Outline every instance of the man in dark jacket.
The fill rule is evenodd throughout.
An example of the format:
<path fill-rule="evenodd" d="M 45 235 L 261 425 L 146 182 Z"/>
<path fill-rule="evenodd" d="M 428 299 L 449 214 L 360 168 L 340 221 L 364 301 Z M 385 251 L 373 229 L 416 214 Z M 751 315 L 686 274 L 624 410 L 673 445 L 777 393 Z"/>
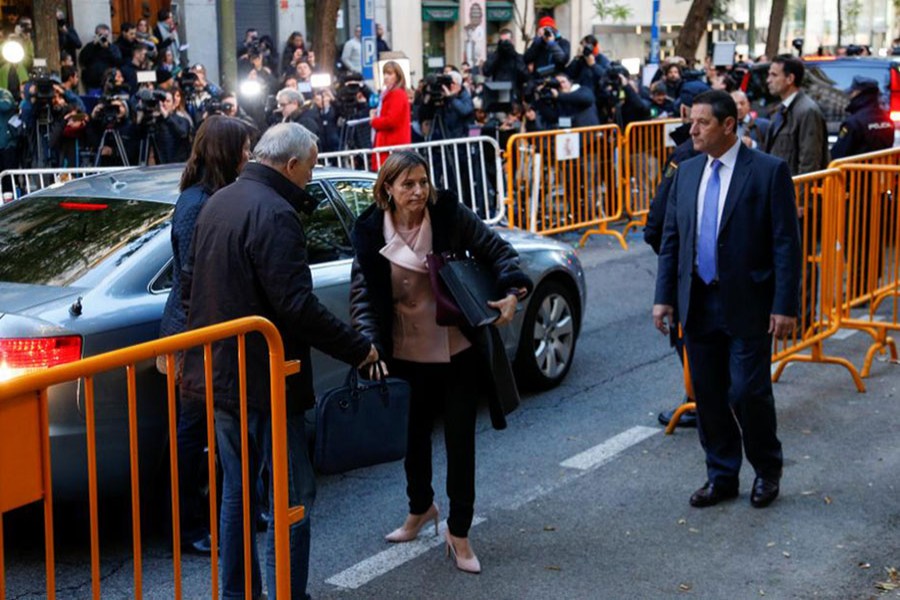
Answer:
<path fill-rule="evenodd" d="M 283 337 L 286 358 L 301 360 L 301 373 L 287 379 L 285 398 L 287 409 L 289 504 L 305 506 L 305 519 L 290 526 L 290 572 L 293 597 L 305 597 L 308 574 L 310 534 L 309 517 L 315 493 L 314 475 L 307 452 L 303 412 L 315 404 L 310 346 L 359 368 L 378 360 L 378 352 L 369 340 L 331 314 L 316 298 L 307 257 L 306 240 L 299 212 L 313 210 L 318 202 L 304 191 L 317 159 L 316 140 L 306 129 L 292 122 L 273 126 L 262 136 L 255 149 L 256 162 L 247 165 L 236 182 L 220 190 L 208 200 L 197 220 L 191 254 L 181 272 L 189 330 L 252 315 L 261 315 L 274 323 Z M 223 598 L 244 598 L 241 440 L 239 405 L 237 341 L 233 338 L 213 345 L 213 376 L 216 432 L 223 475 L 221 522 L 221 559 Z M 247 429 L 251 475 L 259 472 L 264 457 L 271 473 L 271 434 L 269 360 L 267 345 L 260 335 L 246 337 L 246 373 Z M 205 395 L 204 360 L 198 348 L 186 354 L 181 394 L 202 399 Z M 250 542 L 253 566 L 252 597 L 261 597 L 261 588 L 256 543 Z M 274 565 L 274 531 L 269 531 L 267 565 Z M 275 590 L 274 568 L 267 569 L 268 590 Z M 251 493 L 250 515 L 255 514 L 256 495 Z"/>
<path fill-rule="evenodd" d="M 666 164 L 663 177 L 651 202 L 644 232 L 644 240 L 652 248 L 655 253 L 659 254 L 669 194 L 680 164 L 700 154 L 694 147 L 693 140 L 690 135 L 691 123 L 688 117 L 694 96 L 710 88 L 701 82 L 690 82 L 682 87 L 678 103 L 681 115 L 685 122 L 669 134 L 676 147 Z M 681 362 L 684 351 L 683 341 L 674 327 L 670 333 L 670 342 Z M 689 427 L 696 427 L 696 411 L 689 411 L 680 415 L 678 426 Z M 658 420 L 664 427 L 668 425 L 676 409 L 672 409 L 658 413 Z M 689 399 L 685 396 L 683 401 L 688 403 Z M 674 318 L 679 319 L 677 313 Z M 655 85 L 663 83 L 658 81 Z"/>
<path fill-rule="evenodd" d="M 847 91 L 850 97 L 850 102 L 846 110 L 850 115 L 842 122 L 837 141 L 831 149 L 832 160 L 892 147 L 894 140 L 894 128 L 889 112 L 882 107 L 878 82 L 874 79 L 859 75 L 854 77 L 851 87 Z"/>
<path fill-rule="evenodd" d="M 550 88 L 552 101 L 542 101 L 537 104 L 545 129 L 596 126 L 600 124 L 596 108 L 596 100 L 593 92 L 590 88 L 573 83 L 566 74 L 560 73 L 555 77 L 560 89 Z"/>
<path fill-rule="evenodd" d="M 166 90 L 166 98 L 160 104 L 160 120 L 157 131 L 157 138 L 160 155 L 160 164 L 183 162 L 188 160 L 191 149 L 191 138 L 193 125 L 189 118 L 177 112 L 172 92 Z"/>
<path fill-rule="evenodd" d="M 107 69 L 120 66 L 122 62 L 122 57 L 118 46 L 113 43 L 109 26 L 100 23 L 95 29 L 95 36 L 93 41 L 85 45 L 79 56 L 79 62 L 82 66 L 82 81 L 89 95 L 99 95 L 103 85 L 103 77 Z"/>
<path fill-rule="evenodd" d="M 70 26 L 65 14 L 61 9 L 57 9 L 56 14 L 58 29 L 58 38 L 59 48 L 61 52 L 65 52 L 75 60 L 78 52 L 82 47 L 82 43 L 78 34 L 74 27 Z"/>
<path fill-rule="evenodd" d="M 525 64 L 533 64 L 533 76 L 541 77 L 547 74 L 545 70 L 549 69 L 551 73 L 564 71 L 570 55 L 570 42 L 562 37 L 556 28 L 555 19 L 546 15 L 539 20 L 536 34 L 531 44 L 524 54 Z"/>
<path fill-rule="evenodd" d="M 512 84 L 515 99 L 521 98 L 521 87 L 527 79 L 527 73 L 524 58 L 515 48 L 513 40 L 513 34 L 511 30 L 505 28 L 500 30 L 499 37 L 495 52 L 490 53 L 482 67 L 482 72 L 490 81 L 501 82 L 508 82 Z"/>

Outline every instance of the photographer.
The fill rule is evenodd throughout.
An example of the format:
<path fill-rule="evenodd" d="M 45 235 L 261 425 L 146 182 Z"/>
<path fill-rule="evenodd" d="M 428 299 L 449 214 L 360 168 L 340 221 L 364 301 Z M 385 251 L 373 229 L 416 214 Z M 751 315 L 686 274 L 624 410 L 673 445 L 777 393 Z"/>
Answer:
<path fill-rule="evenodd" d="M 650 100 L 645 102 L 650 114 L 650 119 L 675 117 L 675 109 L 673 100 L 666 95 L 667 88 L 664 81 L 657 81 L 651 85 L 650 92 Z"/>
<path fill-rule="evenodd" d="M 539 19 L 537 32 L 531 44 L 524 54 L 524 63 L 533 65 L 533 74 L 544 73 L 543 69 L 551 66 L 554 72 L 560 72 L 564 70 L 570 55 L 570 43 L 560 35 L 556 28 L 555 20 L 551 17 L 546 16 Z"/>
<path fill-rule="evenodd" d="M 430 139 L 436 140 L 447 139 L 464 138 L 468 136 L 468 127 L 473 118 L 474 112 L 474 106 L 469 92 L 462 87 L 462 75 L 457 71 L 452 71 L 447 75 L 449 81 L 441 81 L 441 98 L 433 114 L 430 133 Z"/>
<path fill-rule="evenodd" d="M 321 131 L 319 121 L 320 116 L 318 108 L 311 102 L 304 99 L 298 91 L 290 89 L 283 89 L 276 94 L 277 108 L 277 112 L 282 116 L 282 122 L 293 122 L 302 125 L 319 139 L 319 143 L 321 146 Z"/>
<path fill-rule="evenodd" d="M 499 39 L 495 51 L 489 54 L 482 67 L 482 72 L 490 81 L 509 82 L 513 87 L 513 98 L 517 100 L 521 98 L 521 88 L 528 77 L 524 57 L 516 51 L 513 40 L 513 32 L 509 29 L 502 29 L 499 33 Z"/>
<path fill-rule="evenodd" d="M 18 146 L 19 137 L 15 134 L 22 132 L 9 126 L 9 121 L 18 114 L 18 106 L 9 90 L 0 87 L 0 172 L 17 167 L 19 163 Z M 2 192 L 9 192 L 13 190 L 4 188 Z"/>
<path fill-rule="evenodd" d="M 121 72 L 116 67 L 107 70 L 103 80 L 102 96 L 92 111 L 87 131 L 87 140 L 91 146 L 96 147 L 103 163 L 115 165 L 115 155 L 119 164 L 128 164 L 129 158 L 133 159 L 137 157 L 137 146 L 131 135 L 131 107 L 129 103 L 129 93 Z M 121 138 L 126 147 L 126 156 L 122 156 L 116 143 L 117 136 Z M 116 135 L 108 136 L 104 139 L 103 133 L 107 130 L 116 130 Z"/>
<path fill-rule="evenodd" d="M 159 114 L 157 128 L 157 142 L 160 154 L 159 160 L 161 164 L 185 162 L 190 155 L 193 130 L 193 124 L 187 116 L 178 112 L 172 92 L 162 92 L 163 97 L 159 103 L 158 110 Z"/>
<path fill-rule="evenodd" d="M 581 40 L 580 54 L 573 59 L 566 68 L 566 73 L 570 81 L 594 91 L 600 86 L 610 65 L 609 59 L 601 53 L 598 40 L 591 34 Z"/>
<path fill-rule="evenodd" d="M 184 95 L 188 110 L 195 123 L 199 123 L 202 119 L 202 115 L 204 111 L 204 104 L 212 100 L 221 98 L 222 90 L 207 80 L 205 67 L 201 64 L 196 64 L 187 71 L 182 71 L 180 85 Z"/>
<path fill-rule="evenodd" d="M 82 66 L 82 80 L 89 96 L 99 96 L 103 90 L 104 76 L 108 69 L 119 67 L 122 62 L 122 57 L 118 46 L 112 43 L 109 25 L 101 24 L 95 28 L 94 40 L 84 46 L 79 57 L 79 61 Z"/>
<path fill-rule="evenodd" d="M 137 73 L 146 69 L 146 58 L 147 50 L 145 46 L 141 45 L 134 45 L 131 49 L 131 53 L 129 62 L 123 65 L 121 70 L 125 83 L 132 94 L 137 94 L 139 87 Z"/>
<path fill-rule="evenodd" d="M 597 112 L 595 95 L 590 88 L 573 83 L 566 74 L 562 73 L 542 83 L 536 89 L 537 96 L 535 107 L 540 117 L 543 130 L 566 128 L 596 126 L 600 124 Z"/>
<path fill-rule="evenodd" d="M 77 93 L 79 81 L 79 77 L 77 69 L 72 66 L 63 66 L 61 69 L 61 83 L 64 93 L 64 98 L 67 104 L 74 105 L 80 112 L 86 112 L 85 104 Z"/>
<path fill-rule="evenodd" d="M 89 119 L 88 115 L 75 106 L 66 102 L 62 86 L 54 84 L 54 95 L 50 105 L 49 149 L 56 155 L 52 163 L 62 168 L 79 167 L 79 160 L 80 146 L 85 140 Z"/>
<path fill-rule="evenodd" d="M 59 50 L 66 53 L 73 58 L 77 55 L 77 51 L 82 48 L 82 42 L 78 34 L 73 27 L 69 26 L 65 13 L 60 9 L 56 9 L 56 15 L 58 30 L 58 38 Z"/>
<path fill-rule="evenodd" d="M 338 123 L 338 116 L 336 108 L 333 106 L 335 98 L 332 90 L 328 88 L 315 91 L 313 100 L 315 105 L 318 110 L 318 118 L 321 134 L 319 138 L 320 147 L 323 152 L 334 152 L 340 150 L 340 129 Z"/>
<path fill-rule="evenodd" d="M 120 34 L 116 40 L 115 43 L 119 50 L 124 62 L 129 60 L 135 47 L 140 44 L 137 40 L 137 31 L 135 25 L 129 22 L 123 22 L 120 27 Z"/>

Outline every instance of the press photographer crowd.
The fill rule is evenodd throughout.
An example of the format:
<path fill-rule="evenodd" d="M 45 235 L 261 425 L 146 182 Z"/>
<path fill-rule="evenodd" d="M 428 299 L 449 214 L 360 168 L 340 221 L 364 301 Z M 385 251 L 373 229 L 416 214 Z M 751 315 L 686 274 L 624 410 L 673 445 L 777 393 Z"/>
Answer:
<path fill-rule="evenodd" d="M 383 63 L 382 90 L 373 90 L 361 76 L 360 30 L 338 50 L 335 64 L 321 65 L 302 34 L 294 31 L 280 52 L 271 36 L 250 28 L 237 48 L 239 87 L 225 90 L 209 79 L 203 64 L 189 64 L 172 12 L 162 8 L 152 26 L 148 19 L 122 24 L 117 36 L 104 23 L 96 26 L 91 40 L 84 44 L 62 11 L 57 13 L 61 67 L 59 72 L 48 72 L 44 61 L 35 61 L 31 18 L 21 16 L 6 37 L 0 65 L 0 168 L 156 164 L 186 161 L 197 126 L 210 115 L 222 114 L 242 120 L 258 136 L 275 122 L 298 121 L 319 137 L 320 152 L 377 147 L 485 135 L 497 138 L 502 148 L 512 133 L 615 123 L 624 128 L 629 122 L 681 116 L 685 101 L 706 88 L 738 90 L 754 62 L 769 62 L 764 55 L 752 61 L 739 56 L 723 67 L 669 56 L 646 86 L 634 72 L 604 54 L 596 37 L 587 35 L 574 46 L 560 34 L 552 17 L 541 17 L 524 53 L 517 51 L 512 30 L 504 29 L 481 64 L 447 65 L 412 86 L 398 62 Z M 839 49 L 838 54 L 865 54 L 869 49 L 854 46 Z M 378 52 L 391 51 L 378 24 Z"/>

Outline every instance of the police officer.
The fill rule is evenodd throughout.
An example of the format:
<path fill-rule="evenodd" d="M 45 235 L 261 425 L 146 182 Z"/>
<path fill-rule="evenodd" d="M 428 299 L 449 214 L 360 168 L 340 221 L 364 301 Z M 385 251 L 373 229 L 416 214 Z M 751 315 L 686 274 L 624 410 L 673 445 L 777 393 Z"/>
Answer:
<path fill-rule="evenodd" d="M 881 106 L 879 84 L 875 79 L 858 75 L 853 78 L 851 87 L 847 90 L 851 101 L 846 109 L 850 116 L 841 123 L 838 140 L 832 148 L 831 153 L 833 159 L 890 148 L 894 141 L 894 127 L 888 112 Z"/>
<path fill-rule="evenodd" d="M 663 178 L 651 203 L 644 233 L 644 240 L 658 255 L 661 242 L 669 192 L 680 164 L 700 154 L 693 146 L 693 140 L 690 135 L 691 123 L 688 118 L 694 97 L 710 88 L 704 82 L 692 81 L 684 84 L 681 88 L 678 101 L 678 110 L 685 123 L 670 133 L 670 137 L 677 145 L 667 162 Z M 683 356 L 683 340 L 678 337 L 676 328 L 670 328 L 671 343 L 680 361 Z M 681 415 L 677 425 L 684 427 L 695 427 L 697 420 L 696 411 L 687 411 Z M 664 427 L 668 425 L 676 409 L 659 412 L 658 420 Z M 689 398 L 685 397 L 682 402 L 688 402 Z"/>

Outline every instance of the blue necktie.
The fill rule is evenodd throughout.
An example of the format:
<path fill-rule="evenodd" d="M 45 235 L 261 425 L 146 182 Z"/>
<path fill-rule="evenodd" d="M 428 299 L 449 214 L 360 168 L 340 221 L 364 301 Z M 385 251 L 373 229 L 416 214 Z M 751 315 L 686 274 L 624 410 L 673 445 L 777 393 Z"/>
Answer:
<path fill-rule="evenodd" d="M 705 193 L 703 207 L 703 212 L 698 241 L 697 272 L 704 283 L 709 284 L 716 278 L 716 254 L 718 207 L 720 191 L 720 178 L 718 170 L 722 163 L 717 159 L 711 163 L 711 173 Z"/>

